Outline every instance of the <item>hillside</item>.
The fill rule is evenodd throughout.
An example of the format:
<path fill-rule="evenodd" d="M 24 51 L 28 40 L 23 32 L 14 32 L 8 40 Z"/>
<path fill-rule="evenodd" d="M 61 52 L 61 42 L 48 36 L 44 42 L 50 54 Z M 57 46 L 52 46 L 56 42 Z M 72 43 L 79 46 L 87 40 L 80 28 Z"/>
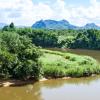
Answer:
<path fill-rule="evenodd" d="M 82 26 L 78 27 L 80 26 L 76 26 L 71 24 L 66 20 L 62 20 L 58 21 L 54 20 L 49 19 L 51 20 L 42 20 L 38 21 L 32 25 L 32 28 L 39 29 L 96 29 L 100 30 L 100 26 L 98 26 L 94 23 L 88 23 L 85 25 L 81 27 Z"/>

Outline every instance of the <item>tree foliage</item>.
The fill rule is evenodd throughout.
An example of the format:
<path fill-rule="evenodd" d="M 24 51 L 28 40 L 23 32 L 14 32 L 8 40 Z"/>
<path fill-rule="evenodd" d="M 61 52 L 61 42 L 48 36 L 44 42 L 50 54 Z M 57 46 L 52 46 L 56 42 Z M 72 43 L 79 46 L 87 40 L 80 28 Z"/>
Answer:
<path fill-rule="evenodd" d="M 74 44 L 73 44 L 75 48 L 79 48 L 90 49 L 100 49 L 100 31 L 99 30 L 89 29 L 91 30 L 86 30 L 79 32 L 77 36 L 76 37 Z"/>
<path fill-rule="evenodd" d="M 3 31 L 15 31 L 16 30 L 15 27 L 14 23 L 12 21 L 10 25 L 8 25 L 4 26 L 2 30 Z"/>
<path fill-rule="evenodd" d="M 37 47 L 33 44 L 32 44 L 30 39 L 29 38 L 25 36 L 21 36 L 16 33 L 12 32 L 2 32 L 4 33 L 0 33 L 0 77 L 3 78 L 16 78 L 27 79 L 33 77 L 37 79 L 38 77 L 39 79 L 41 67 L 38 61 L 38 59 L 41 54 Z"/>

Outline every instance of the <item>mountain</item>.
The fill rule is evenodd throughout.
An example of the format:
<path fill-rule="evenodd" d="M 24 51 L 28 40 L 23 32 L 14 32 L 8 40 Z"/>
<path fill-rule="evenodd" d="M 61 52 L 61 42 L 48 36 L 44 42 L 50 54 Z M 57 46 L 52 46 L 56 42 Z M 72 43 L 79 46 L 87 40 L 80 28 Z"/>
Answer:
<path fill-rule="evenodd" d="M 36 28 L 43 29 L 96 29 L 100 30 L 100 26 L 98 26 L 94 23 L 89 23 L 82 27 L 79 27 L 71 24 L 66 20 L 62 20 L 58 21 L 54 20 L 42 20 L 38 21 L 34 24 L 33 23 L 32 28 L 38 29 Z"/>
<path fill-rule="evenodd" d="M 39 20 L 41 21 L 37 21 L 34 25 L 33 23 L 32 28 L 47 28 L 43 20 Z"/>
<path fill-rule="evenodd" d="M 41 21 L 37 21 L 34 25 L 33 23 L 32 28 L 38 28 L 51 29 L 74 29 L 78 27 L 75 26 L 70 24 L 68 21 L 64 20 L 57 21 L 53 20 L 39 20 Z"/>
<path fill-rule="evenodd" d="M 0 28 L 2 28 L 8 24 L 3 23 L 0 23 Z"/>
<path fill-rule="evenodd" d="M 98 27 L 95 23 L 89 23 L 87 24 L 82 28 L 87 29 L 100 29 L 99 25 Z"/>

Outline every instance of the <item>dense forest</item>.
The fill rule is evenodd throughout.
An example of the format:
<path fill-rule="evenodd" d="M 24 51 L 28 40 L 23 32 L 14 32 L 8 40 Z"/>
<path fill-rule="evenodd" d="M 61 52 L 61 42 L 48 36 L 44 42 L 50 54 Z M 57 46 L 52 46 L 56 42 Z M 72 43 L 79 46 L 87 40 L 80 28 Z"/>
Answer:
<path fill-rule="evenodd" d="M 41 76 L 42 72 L 41 68 L 41 64 L 38 60 L 38 59 L 42 54 L 42 53 L 39 48 L 43 47 L 47 48 L 51 47 L 50 48 L 58 47 L 56 48 L 73 48 L 92 49 L 96 49 L 100 50 L 100 30 L 91 29 L 87 30 L 49 30 L 41 29 L 23 28 L 16 28 L 14 25 L 14 23 L 11 23 L 10 25 L 2 27 L 4 28 L 0 30 L 0 78 L 18 78 L 27 79 L 31 77 L 37 79 Z M 25 67 L 26 66 L 28 67 Z"/>
<path fill-rule="evenodd" d="M 5 26 L 1 31 L 3 32 L 7 31 L 5 32 L 12 32 L 12 31 L 22 36 L 24 35 L 31 39 L 33 44 L 37 45 L 35 46 L 47 47 L 51 47 L 66 48 L 76 48 L 91 49 L 100 49 L 100 30 L 91 29 L 85 30 L 87 29 L 79 30 L 70 30 L 72 29 L 66 30 L 54 30 L 40 29 L 24 28 L 15 28 L 13 23 L 12 22 L 9 26 Z"/>

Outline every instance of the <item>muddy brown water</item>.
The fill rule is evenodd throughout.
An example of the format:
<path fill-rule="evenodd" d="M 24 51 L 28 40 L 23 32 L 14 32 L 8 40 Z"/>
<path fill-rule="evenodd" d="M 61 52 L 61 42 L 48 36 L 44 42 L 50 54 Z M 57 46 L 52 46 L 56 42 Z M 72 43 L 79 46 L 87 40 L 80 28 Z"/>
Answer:
<path fill-rule="evenodd" d="M 57 79 L 49 80 L 42 82 L 38 82 L 34 84 L 24 85 L 26 86 L 8 87 L 0 87 L 0 100 L 100 100 L 100 75 L 96 76 L 95 76 L 84 78 L 73 78 L 65 80 L 66 79 Z M 84 55 L 88 55 L 93 57 L 99 61 L 100 63 L 100 51 L 86 50 L 66 50 L 69 52 Z"/>

